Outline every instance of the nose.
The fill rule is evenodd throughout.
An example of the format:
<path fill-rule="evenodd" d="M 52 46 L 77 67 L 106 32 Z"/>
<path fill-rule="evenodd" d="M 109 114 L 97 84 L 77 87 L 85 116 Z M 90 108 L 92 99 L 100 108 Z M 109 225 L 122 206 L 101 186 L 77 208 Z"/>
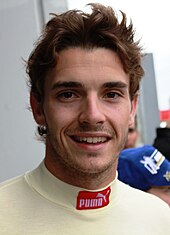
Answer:
<path fill-rule="evenodd" d="M 97 96 L 93 94 L 94 95 L 90 95 L 85 99 L 83 104 L 82 105 L 80 114 L 79 119 L 80 123 L 89 124 L 93 125 L 97 124 L 101 123 L 100 124 L 104 123 L 105 119 L 104 111 L 102 106 L 102 102 Z"/>

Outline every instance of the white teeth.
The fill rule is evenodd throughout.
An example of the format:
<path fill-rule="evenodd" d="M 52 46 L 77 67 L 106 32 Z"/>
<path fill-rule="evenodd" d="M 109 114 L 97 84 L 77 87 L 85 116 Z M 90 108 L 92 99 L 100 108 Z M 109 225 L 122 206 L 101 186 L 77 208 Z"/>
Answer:
<path fill-rule="evenodd" d="M 99 143 L 104 142 L 108 139 L 105 137 L 79 137 L 79 141 L 81 142 L 94 143 Z"/>

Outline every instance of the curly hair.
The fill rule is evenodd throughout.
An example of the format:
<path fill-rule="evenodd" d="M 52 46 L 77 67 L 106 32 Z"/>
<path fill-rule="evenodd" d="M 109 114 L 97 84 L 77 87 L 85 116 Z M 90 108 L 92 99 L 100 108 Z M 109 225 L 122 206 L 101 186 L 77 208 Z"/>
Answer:
<path fill-rule="evenodd" d="M 105 48 L 110 49 L 117 53 L 122 63 L 124 70 L 130 76 L 130 95 L 132 100 L 140 87 L 140 81 L 144 73 L 141 63 L 142 53 L 142 49 L 139 45 L 139 41 L 134 41 L 134 32 L 133 25 L 131 21 L 127 25 L 127 19 L 126 14 L 120 11 L 121 19 L 118 19 L 118 16 L 114 10 L 110 7 L 103 6 L 103 4 L 91 3 L 91 13 L 86 13 L 82 11 L 74 9 L 61 14 L 52 14 L 52 17 L 46 25 L 28 60 L 26 71 L 29 76 L 29 80 L 31 91 L 39 102 L 42 102 L 44 97 L 44 81 L 48 72 L 57 65 L 58 56 L 61 51 L 68 48 L 79 47 L 89 50 L 96 48 Z"/>

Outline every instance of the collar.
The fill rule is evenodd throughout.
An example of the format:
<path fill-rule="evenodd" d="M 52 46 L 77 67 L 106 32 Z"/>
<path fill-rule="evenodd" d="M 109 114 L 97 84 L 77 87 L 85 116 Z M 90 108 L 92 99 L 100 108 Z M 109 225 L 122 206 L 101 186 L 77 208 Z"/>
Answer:
<path fill-rule="evenodd" d="M 70 185 L 60 180 L 50 173 L 45 165 L 43 161 L 36 169 L 26 174 L 25 178 L 29 185 L 42 196 L 52 202 L 71 209 L 82 210 L 96 210 L 107 208 L 110 204 L 111 201 L 115 201 L 117 197 L 116 198 L 117 192 L 117 176 L 115 180 L 105 187 L 97 190 L 90 190 Z"/>

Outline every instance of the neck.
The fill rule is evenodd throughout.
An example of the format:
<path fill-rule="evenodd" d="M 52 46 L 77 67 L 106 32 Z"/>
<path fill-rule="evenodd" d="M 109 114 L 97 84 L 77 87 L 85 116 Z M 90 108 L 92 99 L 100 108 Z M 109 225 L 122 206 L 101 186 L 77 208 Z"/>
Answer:
<path fill-rule="evenodd" d="M 65 165 L 60 162 L 55 162 L 57 161 L 46 156 L 45 161 L 45 165 L 50 172 L 57 178 L 64 182 L 69 184 L 75 186 L 91 190 L 95 190 L 103 188 L 110 184 L 115 178 L 116 177 L 117 163 L 117 158 L 114 163 L 115 164 L 110 165 L 106 170 L 98 173 L 94 173 L 82 172 L 75 170 Z"/>

